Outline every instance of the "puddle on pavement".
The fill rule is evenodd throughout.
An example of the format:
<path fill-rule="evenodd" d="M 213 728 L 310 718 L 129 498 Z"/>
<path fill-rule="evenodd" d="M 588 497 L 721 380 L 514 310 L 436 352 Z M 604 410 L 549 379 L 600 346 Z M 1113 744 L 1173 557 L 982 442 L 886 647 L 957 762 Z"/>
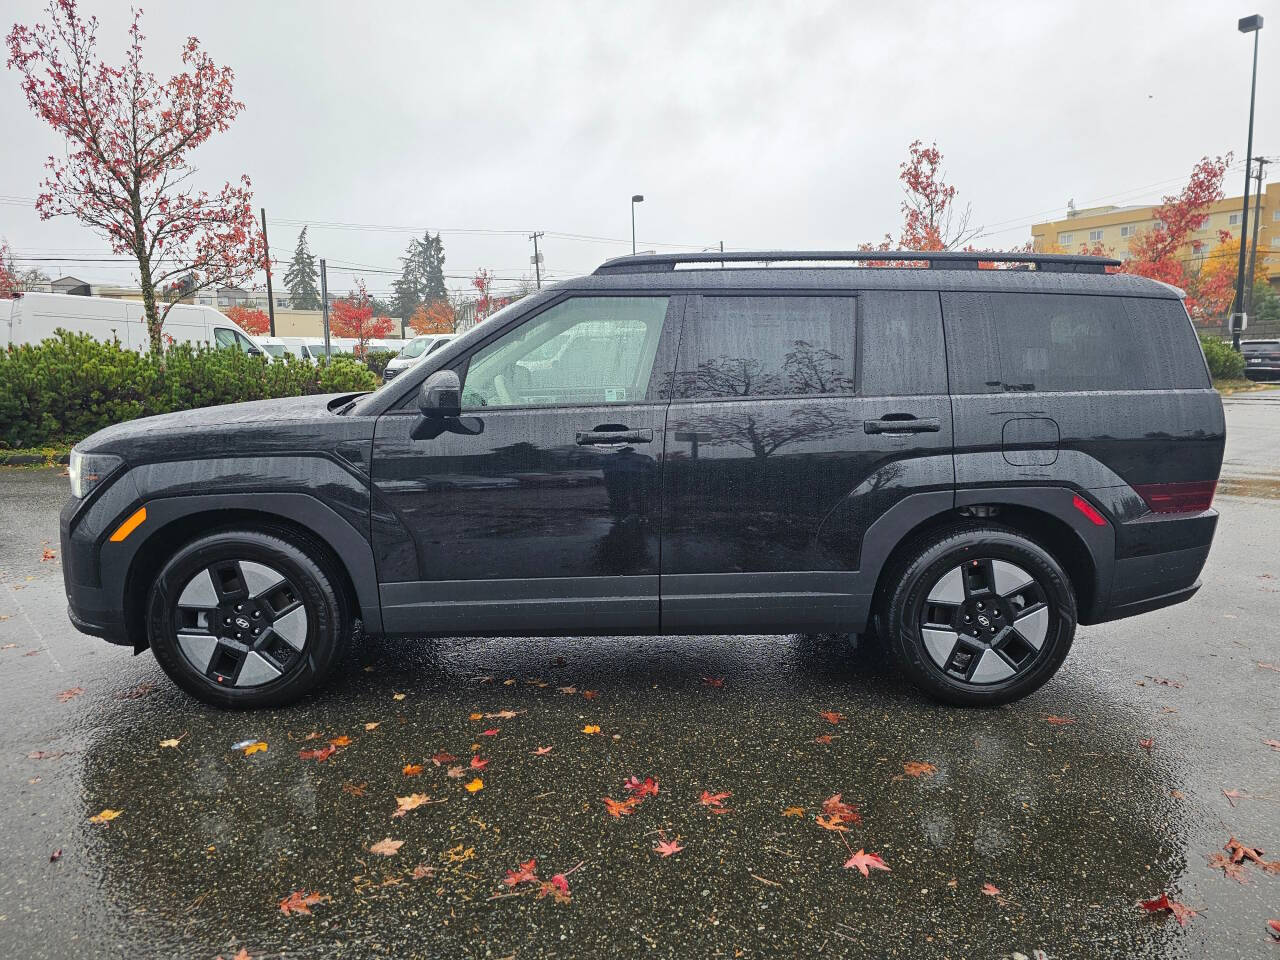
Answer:
<path fill-rule="evenodd" d="M 1221 495 L 1268 499 L 1280 499 L 1280 474 L 1237 474 L 1220 477 L 1216 492 Z"/>
<path fill-rule="evenodd" d="M 290 710 L 253 714 L 206 711 L 167 687 L 139 701 L 101 702 L 82 762 L 84 816 L 110 806 L 127 812 L 104 828 L 84 823 L 79 839 L 98 872 L 120 937 L 153 945 L 158 955 L 229 955 L 242 944 L 254 955 L 316 956 L 345 943 L 345 955 L 604 955 L 638 947 L 687 956 L 778 954 L 997 956 L 1043 948 L 1052 956 L 1195 954 L 1194 932 L 1139 914 L 1135 902 L 1173 887 L 1186 866 L 1183 801 L 1174 800 L 1172 760 L 1144 755 L 1135 742 L 1132 715 L 1079 685 L 996 712 L 930 706 L 881 667 L 875 647 L 851 656 L 839 638 L 558 638 L 367 643 L 325 695 Z M 571 903 L 526 896 L 498 898 L 506 871 L 532 858 L 543 877 L 570 870 Z M 661 792 L 624 818 L 610 819 L 600 798 L 624 798 L 623 779 L 657 777 Z M 431 762 L 438 751 L 490 759 L 475 794 Z M 815 823 L 823 800 L 836 793 L 859 805 L 863 823 L 840 835 Z M 308 917 L 283 917 L 278 902 L 296 889 L 332 896 Z M 859 847 L 880 854 L 891 869 L 865 878 L 842 864 Z M 323 763 L 301 761 L 297 752 L 346 734 L 353 742 Z M 397 797 L 418 792 L 439 800 L 392 819 Z M 721 816 L 698 803 L 702 791 L 731 792 Z M 405 842 L 394 857 L 374 856 L 367 848 L 387 836 Z M 651 848 L 661 838 L 679 838 L 686 849 L 663 860 Z M 268 742 L 268 750 L 247 758 L 230 747 L 250 737 Z M 907 760 L 933 764 L 937 772 L 914 779 L 903 772 Z M 1046 722 L 1047 706 L 1077 722 L 1059 727 Z M 186 731 L 178 750 L 156 747 Z M 844 715 L 836 725 L 818 715 L 828 709 Z M 401 772 L 410 763 L 426 767 L 417 777 Z"/>

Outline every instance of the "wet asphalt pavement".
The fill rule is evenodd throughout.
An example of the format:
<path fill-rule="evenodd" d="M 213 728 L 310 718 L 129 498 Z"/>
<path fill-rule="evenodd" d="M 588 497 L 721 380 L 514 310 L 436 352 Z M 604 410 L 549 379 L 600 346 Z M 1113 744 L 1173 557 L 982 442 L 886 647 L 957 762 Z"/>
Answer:
<path fill-rule="evenodd" d="M 1265 922 L 1280 915 L 1280 877 L 1249 864 L 1242 885 L 1207 863 L 1231 836 L 1280 858 L 1280 753 L 1263 741 L 1280 739 L 1280 396 L 1228 400 L 1229 447 L 1217 504 L 1223 516 L 1200 594 L 1190 603 L 1120 623 L 1082 628 L 1062 672 L 1037 695 L 994 712 L 935 707 L 897 677 L 874 645 L 805 637 L 473 639 L 360 643 L 326 693 L 287 711 L 232 715 L 201 706 L 171 687 L 152 659 L 79 635 L 67 624 L 57 551 L 57 512 L 67 492 L 58 470 L 0 472 L 0 720 L 0 957 L 51 957 L 282 957 L 787 956 L 1026 957 L 1280 957 Z M 504 874 L 533 858 L 542 881 L 563 873 L 572 899 L 561 903 L 532 883 L 506 888 Z M 626 777 L 656 777 L 660 790 L 619 819 L 609 817 L 601 797 L 623 799 Z M 859 806 L 862 822 L 842 834 L 817 824 L 823 800 L 836 793 Z M 1198 912 L 1186 928 L 1136 905 L 1165 891 Z M 859 847 L 879 854 L 891 869 L 864 876 L 842 865 Z M 309 915 L 283 915 L 278 904 L 296 890 L 324 896 Z M 351 740 L 321 763 L 298 756 L 343 736 Z M 432 800 L 395 819 L 396 798 L 418 793 Z M 385 837 L 404 842 L 391 857 L 368 851 Z M 684 847 L 665 860 L 652 850 L 664 838 Z M 727 794 L 718 811 L 699 802 L 703 791 Z M 268 744 L 252 756 L 230 748 L 245 739 Z M 489 765 L 451 777 L 474 753 Z M 107 824 L 88 822 L 104 808 L 123 811 Z M 904 763 L 937 768 L 909 777 Z"/>

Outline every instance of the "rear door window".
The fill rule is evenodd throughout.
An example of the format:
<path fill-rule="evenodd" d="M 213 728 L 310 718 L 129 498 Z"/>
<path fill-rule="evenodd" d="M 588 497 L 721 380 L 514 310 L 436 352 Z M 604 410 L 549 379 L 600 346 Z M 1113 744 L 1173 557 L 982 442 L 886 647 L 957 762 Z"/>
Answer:
<path fill-rule="evenodd" d="M 668 393 L 674 399 L 728 399 L 748 397 L 785 397 L 854 394 L 856 385 L 855 297 L 777 296 L 704 296 L 686 321 L 679 354 L 679 363 Z"/>
<path fill-rule="evenodd" d="M 1195 335 L 1180 301 L 1160 298 L 1026 293 L 944 293 L 943 300 L 952 393 L 1021 392 L 1073 392 L 1204 388 L 1209 379 Z"/>

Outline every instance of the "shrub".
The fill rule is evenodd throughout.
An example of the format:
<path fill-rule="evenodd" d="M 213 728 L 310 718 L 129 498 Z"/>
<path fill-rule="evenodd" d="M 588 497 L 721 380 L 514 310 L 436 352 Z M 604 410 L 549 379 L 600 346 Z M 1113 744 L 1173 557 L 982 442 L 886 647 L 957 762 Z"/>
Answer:
<path fill-rule="evenodd" d="M 365 364 L 380 380 L 388 363 L 397 355 L 395 351 L 371 351 L 366 355 Z"/>
<path fill-rule="evenodd" d="M 248 400 L 311 394 L 370 390 L 377 384 L 374 374 L 354 360 L 344 357 L 314 365 L 293 356 L 272 362 L 269 357 L 248 355 L 235 350 L 174 345 L 161 358 L 123 348 L 118 342 L 101 343 L 88 335 L 59 331 L 57 336 L 33 345 L 20 345 L 0 352 L 0 447 L 32 447 L 72 443 L 108 425 L 142 416 Z"/>
<path fill-rule="evenodd" d="M 1234 350 L 1230 343 L 1216 337 L 1201 335 L 1200 341 L 1212 378 L 1216 380 L 1240 379 L 1244 376 L 1245 362 L 1242 354 Z"/>

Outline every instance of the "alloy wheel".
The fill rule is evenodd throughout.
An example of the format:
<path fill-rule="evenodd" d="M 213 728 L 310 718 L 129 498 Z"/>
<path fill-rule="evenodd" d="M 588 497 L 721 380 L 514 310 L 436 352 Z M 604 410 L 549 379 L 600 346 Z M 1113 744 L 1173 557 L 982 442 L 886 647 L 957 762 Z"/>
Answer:
<path fill-rule="evenodd" d="M 193 668 L 216 685 L 243 688 L 262 686 L 278 679 L 301 662 L 311 624 L 299 591 L 287 577 L 268 565 L 256 561 L 234 560 L 217 561 L 196 574 L 185 586 L 177 599 L 174 620 L 178 648 Z"/>
<path fill-rule="evenodd" d="M 1026 571 L 1010 561 L 995 559 L 969 560 L 943 574 L 931 587 L 921 609 L 919 623 L 921 638 L 931 661 L 951 679 L 978 685 L 1005 682 L 1026 671 L 1034 663 L 1048 635 L 1052 613 L 1044 588 Z"/>

